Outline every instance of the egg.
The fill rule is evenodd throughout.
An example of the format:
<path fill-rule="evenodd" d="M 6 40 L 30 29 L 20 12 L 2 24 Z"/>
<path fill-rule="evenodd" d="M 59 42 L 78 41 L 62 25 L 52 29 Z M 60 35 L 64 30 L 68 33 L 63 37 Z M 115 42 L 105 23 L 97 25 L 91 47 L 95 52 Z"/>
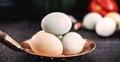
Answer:
<path fill-rule="evenodd" d="M 117 22 L 120 22 L 120 14 L 116 12 L 111 12 L 107 14 L 106 13 L 105 17 L 109 17 L 113 19 Z"/>
<path fill-rule="evenodd" d="M 43 30 L 49 33 L 51 33 L 55 35 L 62 35 L 66 33 L 71 29 L 72 25 L 71 19 L 68 17 L 69 16 L 65 14 L 60 12 L 55 12 L 51 13 L 47 15 L 42 19 L 41 26 Z"/>
<path fill-rule="evenodd" d="M 120 30 L 120 14 L 116 12 L 111 12 L 105 15 L 107 16 L 104 17 L 110 17 L 111 18 L 116 22 L 117 26 L 117 30 Z"/>
<path fill-rule="evenodd" d="M 112 18 L 108 17 L 105 17 L 100 20 L 102 21 L 97 22 L 96 26 L 96 30 L 95 30 L 98 35 L 105 37 L 112 35 L 115 31 L 116 29 L 116 24 L 114 20 Z"/>
<path fill-rule="evenodd" d="M 89 12 L 91 13 L 86 14 L 83 19 L 83 25 L 86 29 L 91 30 L 95 30 L 96 23 L 99 21 L 101 21 L 99 20 L 103 18 L 102 17 L 99 13 L 93 12 Z"/>
<path fill-rule="evenodd" d="M 34 35 L 33 36 L 30 40 L 30 44 L 31 48 L 36 54 L 44 56 L 57 56 L 62 54 L 63 50 L 63 46 L 60 40 L 54 35 L 46 32 L 40 31 L 38 32 Z"/>
<path fill-rule="evenodd" d="M 76 54 L 81 52 L 82 51 L 84 46 L 86 42 L 86 40 L 85 40 L 81 37 L 82 36 L 75 32 L 70 32 L 66 34 L 62 37 L 63 50 L 63 54 L 68 55 Z"/>

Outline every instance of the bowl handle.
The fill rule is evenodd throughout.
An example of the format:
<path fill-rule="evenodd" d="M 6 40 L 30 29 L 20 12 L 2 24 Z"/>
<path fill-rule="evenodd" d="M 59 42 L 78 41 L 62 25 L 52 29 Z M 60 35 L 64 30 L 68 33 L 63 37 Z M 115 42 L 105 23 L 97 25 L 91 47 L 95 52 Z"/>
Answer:
<path fill-rule="evenodd" d="M 1 31 L 0 32 L 0 42 L 2 43 L 13 50 L 18 51 L 22 51 L 22 48 L 20 44 L 9 36 L 9 35 Z"/>

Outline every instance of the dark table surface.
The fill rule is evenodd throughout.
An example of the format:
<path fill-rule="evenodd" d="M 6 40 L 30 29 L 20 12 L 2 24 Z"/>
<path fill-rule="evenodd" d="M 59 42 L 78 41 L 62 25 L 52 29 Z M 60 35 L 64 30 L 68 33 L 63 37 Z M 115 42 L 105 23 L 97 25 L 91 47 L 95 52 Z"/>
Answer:
<path fill-rule="evenodd" d="M 92 52 L 88 54 L 82 56 L 71 58 L 70 58 L 64 62 L 67 62 L 120 62 L 120 37 L 119 35 L 120 33 L 116 32 L 116 33 L 109 37 L 104 38 L 99 36 L 93 31 L 89 31 L 85 29 L 81 29 L 77 31 L 75 32 L 77 32 L 83 36 L 85 38 L 92 40 L 96 43 L 97 46 L 95 50 Z M 23 41 L 32 37 L 37 31 L 41 30 L 40 23 L 40 21 L 30 22 L 32 21 L 26 20 L 18 20 L 20 21 L 12 22 L 1 22 L 0 25 L 0 30 L 4 31 L 5 32 L 9 35 L 19 43 L 23 42 Z M 1 43 L 0 44 L 0 62 L 61 62 L 59 61 L 63 62 L 61 59 L 54 59 L 54 60 L 47 58 L 42 58 L 38 56 L 32 55 L 24 52 L 20 52 L 12 50 Z M 70 31 L 74 31 L 73 29 Z"/>

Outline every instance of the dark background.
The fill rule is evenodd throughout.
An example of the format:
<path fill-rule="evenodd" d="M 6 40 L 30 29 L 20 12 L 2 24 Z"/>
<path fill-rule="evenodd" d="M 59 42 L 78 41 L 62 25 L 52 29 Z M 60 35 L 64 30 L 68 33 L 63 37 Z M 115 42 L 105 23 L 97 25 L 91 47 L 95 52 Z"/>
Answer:
<path fill-rule="evenodd" d="M 12 4 L 13 5 L 4 6 L 6 5 L 1 6 L 3 5 L 0 5 L 0 21 L 15 21 L 21 19 L 33 20 L 36 21 L 37 20 L 38 21 L 39 20 L 40 22 L 41 18 L 42 18 L 47 14 L 42 15 L 40 12 L 40 10 L 36 9 L 36 7 L 33 2 L 35 0 L 0 0 L 0 4 L 8 2 Z M 82 19 L 87 12 L 88 14 L 88 8 L 90 0 L 75 0 L 76 2 L 75 6 L 72 8 L 71 9 L 71 10 L 66 13 L 71 15 L 75 16 L 74 17 L 81 21 L 82 21 Z M 115 1 L 118 3 L 119 7 L 120 5 L 120 1 L 118 0 Z"/>
<path fill-rule="evenodd" d="M 95 31 L 89 31 L 83 28 L 76 31 L 74 32 L 76 32 L 80 34 L 85 38 L 92 40 L 96 43 L 97 46 L 95 50 L 92 52 L 88 54 L 81 56 L 72 58 L 68 58 L 68 60 L 67 61 L 63 61 L 60 59 L 51 60 L 50 58 L 42 58 L 38 56 L 33 56 L 35 55 L 28 54 L 24 52 L 19 52 L 12 50 L 4 45 L 5 44 L 0 43 L 0 62 L 120 62 L 120 32 L 115 32 L 112 36 L 108 37 L 101 37 L 96 34 Z M 0 30 L 7 33 L 9 35 L 19 43 L 20 43 L 27 39 L 31 38 L 34 34 L 40 30 L 41 30 L 40 24 L 42 17 L 46 16 L 42 14 L 35 8 L 35 7 L 32 1 L 33 0 L 0 0 L 0 4 L 1 4 L 1 1 L 10 1 L 14 4 L 10 6 L 2 6 L 0 5 Z M 82 19 L 87 12 L 88 14 L 88 9 L 89 1 L 91 0 L 75 0 L 77 1 L 75 7 L 70 11 L 66 13 L 72 15 L 80 21 L 82 21 Z M 119 6 L 120 6 L 120 0 L 116 0 Z M 75 31 L 73 29 L 72 27 L 71 31 Z"/>

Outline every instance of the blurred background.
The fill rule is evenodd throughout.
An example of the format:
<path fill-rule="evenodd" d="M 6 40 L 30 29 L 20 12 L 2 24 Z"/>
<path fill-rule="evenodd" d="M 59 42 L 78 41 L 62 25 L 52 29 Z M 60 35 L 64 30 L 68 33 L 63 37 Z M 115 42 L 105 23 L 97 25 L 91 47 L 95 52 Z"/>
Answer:
<path fill-rule="evenodd" d="M 40 23 L 41 19 L 47 14 L 51 12 L 55 12 L 58 11 L 63 12 L 70 15 L 74 16 L 78 21 L 82 21 L 84 16 L 89 12 L 88 9 L 89 4 L 91 0 L 0 0 L 0 30 L 7 33 L 14 39 L 20 43 L 27 39 L 30 39 L 34 34 L 40 30 L 41 30 Z M 82 29 L 82 30 L 75 31 L 79 33 L 83 36 L 83 38 L 91 39 L 92 40 L 96 42 L 97 48 L 91 53 L 87 55 L 78 57 L 75 58 L 70 61 L 66 61 L 69 62 L 120 62 L 119 57 L 120 59 L 120 32 L 115 32 L 115 34 L 109 37 L 101 37 L 96 34 L 95 31 L 89 31 L 85 29 Z M 17 52 L 13 50 L 12 50 L 1 43 L 0 44 L 0 48 L 1 46 L 0 53 L 0 62 L 42 62 L 46 62 L 46 59 L 40 59 L 40 57 L 38 57 L 25 53 L 21 52 Z M 118 5 L 119 9 L 118 13 L 120 13 L 120 0 L 111 0 L 116 2 Z M 50 59 L 47 59 L 47 62 L 57 62 L 55 61 L 50 61 Z M 106 0 L 102 0 L 104 1 Z"/>
<path fill-rule="evenodd" d="M 21 20 L 23 19 L 37 21 L 42 19 L 40 18 L 42 18 L 47 14 L 51 12 L 58 11 L 66 13 L 72 15 L 80 21 L 82 21 L 83 16 L 87 13 L 88 13 L 88 8 L 90 0 L 0 0 L 0 21 L 16 21 Z M 116 1 L 120 7 L 120 0 L 116 0 Z"/>

